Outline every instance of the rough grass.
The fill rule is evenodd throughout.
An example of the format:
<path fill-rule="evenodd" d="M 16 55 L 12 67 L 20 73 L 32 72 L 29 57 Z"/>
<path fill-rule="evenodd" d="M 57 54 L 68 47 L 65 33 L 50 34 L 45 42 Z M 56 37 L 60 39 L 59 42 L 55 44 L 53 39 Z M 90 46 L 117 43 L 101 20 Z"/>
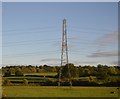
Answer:
<path fill-rule="evenodd" d="M 59 86 L 61 87 L 53 86 L 49 87 L 51 86 L 4 86 L 3 89 L 3 94 L 4 94 L 8 97 L 117 97 L 118 95 L 117 88 L 115 87 L 71 87 L 71 88 L 67 86 L 66 87 L 64 86 L 65 87 Z M 111 92 L 114 92 L 112 95 Z"/>

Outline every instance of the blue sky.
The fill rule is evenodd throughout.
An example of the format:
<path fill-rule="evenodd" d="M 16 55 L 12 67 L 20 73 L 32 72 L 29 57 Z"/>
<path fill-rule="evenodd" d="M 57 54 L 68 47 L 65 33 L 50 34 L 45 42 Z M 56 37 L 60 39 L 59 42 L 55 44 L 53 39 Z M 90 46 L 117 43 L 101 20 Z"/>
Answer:
<path fill-rule="evenodd" d="M 0 46 L 2 46 L 2 3 L 0 1 L 0 15 L 1 13 L 0 18 Z M 0 48 L 0 66 L 1 68 L 2 60 L 2 48 Z"/>
<path fill-rule="evenodd" d="M 119 0 L 16 0 L 18 1 L 14 0 L 2 0 L 2 2 L 119 2 Z"/>
<path fill-rule="evenodd" d="M 65 17 L 67 20 L 67 30 L 68 40 L 69 58 L 69 62 L 78 65 L 95 65 L 100 64 L 116 65 L 118 60 L 118 35 L 118 8 L 118 4 L 114 2 L 110 3 L 81 3 L 46 3 L 42 3 L 3 3 L 2 8 L 2 12 L 3 21 L 2 25 L 3 29 L 2 39 L 3 43 L 2 42 L 3 58 L 2 56 L 3 61 L 3 65 L 30 65 L 28 64 L 37 65 L 45 65 L 43 64 L 52 65 L 60 65 L 61 48 L 62 26 L 62 21 Z"/>

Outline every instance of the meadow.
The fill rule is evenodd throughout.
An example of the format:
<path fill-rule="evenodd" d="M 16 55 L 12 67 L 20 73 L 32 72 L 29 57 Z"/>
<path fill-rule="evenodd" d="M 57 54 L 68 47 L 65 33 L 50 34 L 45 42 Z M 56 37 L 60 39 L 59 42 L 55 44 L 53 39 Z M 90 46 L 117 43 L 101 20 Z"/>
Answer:
<path fill-rule="evenodd" d="M 14 99 L 16 97 L 20 97 L 25 99 L 31 97 L 36 98 L 41 97 L 40 99 L 45 97 L 49 98 L 49 97 L 58 99 L 58 97 L 60 98 L 64 97 L 65 98 L 71 98 L 86 99 L 120 99 L 120 98 L 118 98 L 118 87 L 109 87 L 101 86 L 101 84 L 95 85 L 94 87 L 92 86 L 71 86 L 73 87 L 67 86 L 60 86 L 55 85 L 49 86 L 48 87 L 49 83 L 53 82 L 54 83 L 57 79 L 56 77 L 57 73 L 48 72 L 46 73 L 27 73 L 23 75 L 25 76 L 14 76 L 14 75 L 7 77 L 3 77 L 3 79 L 7 79 L 13 84 L 11 85 L 5 85 L 2 87 L 2 91 L 3 97 L 9 97 L 10 99 Z M 80 81 L 88 81 L 89 77 L 81 77 L 74 79 L 76 80 L 80 79 Z M 25 78 L 28 82 L 27 86 L 24 85 L 23 81 Z M 96 79 L 96 77 L 94 76 L 91 77 L 94 79 Z M 43 84 L 47 82 L 47 85 L 45 85 Z M 11 97 L 13 98 L 10 98 Z"/>
<path fill-rule="evenodd" d="M 43 73 L 25 73 L 24 76 L 28 75 L 32 75 L 45 76 L 53 76 L 57 75 L 57 72 L 45 72 Z"/>
<path fill-rule="evenodd" d="M 112 99 L 112 97 L 115 97 L 113 98 L 118 97 L 118 92 L 117 87 L 80 87 L 76 86 L 78 87 L 61 86 L 57 87 L 59 86 L 3 86 L 3 92 L 4 96 L 11 97 L 111 97 L 111 98 Z M 115 92 L 113 93 L 110 92 Z"/>

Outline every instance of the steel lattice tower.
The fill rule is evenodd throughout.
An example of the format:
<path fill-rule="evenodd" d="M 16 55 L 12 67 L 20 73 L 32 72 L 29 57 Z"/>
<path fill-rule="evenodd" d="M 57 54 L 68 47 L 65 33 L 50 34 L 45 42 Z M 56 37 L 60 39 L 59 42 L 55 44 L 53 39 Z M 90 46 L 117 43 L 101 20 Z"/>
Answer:
<path fill-rule="evenodd" d="M 69 70 L 65 72 L 68 72 L 69 77 L 68 78 L 70 86 L 72 86 L 71 80 L 71 76 L 68 62 L 68 52 L 67 39 L 67 28 L 66 19 L 63 19 L 62 32 L 62 43 L 61 56 L 61 65 L 59 75 L 59 79 L 58 86 L 60 86 L 61 78 L 61 74 L 62 66 L 65 66 L 67 63 L 68 69 Z"/>

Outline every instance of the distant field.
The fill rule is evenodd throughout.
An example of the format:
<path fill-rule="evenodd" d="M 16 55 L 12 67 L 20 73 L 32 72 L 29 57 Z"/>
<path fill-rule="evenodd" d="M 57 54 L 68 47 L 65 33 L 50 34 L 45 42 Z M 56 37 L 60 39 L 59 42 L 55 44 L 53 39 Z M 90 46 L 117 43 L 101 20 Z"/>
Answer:
<path fill-rule="evenodd" d="M 28 73 L 23 75 L 25 76 L 19 76 L 15 77 L 17 76 L 3 77 L 8 79 L 13 83 L 22 83 L 24 79 L 27 79 L 29 83 L 38 83 L 42 82 L 40 83 L 45 82 L 50 79 L 51 80 L 56 80 L 56 78 L 54 78 L 57 74 L 58 73 L 51 72 L 48 72 L 44 73 Z"/>
<path fill-rule="evenodd" d="M 26 73 L 23 75 L 34 75 L 47 76 L 54 76 L 58 74 L 55 72 L 47 72 L 45 73 Z"/>
<path fill-rule="evenodd" d="M 118 95 L 117 88 L 115 87 L 71 87 L 73 88 L 68 87 L 64 87 L 50 86 L 4 86 L 3 89 L 3 94 L 7 96 L 8 97 L 117 97 Z M 115 92 L 113 93 L 111 95 L 111 92 Z"/>

